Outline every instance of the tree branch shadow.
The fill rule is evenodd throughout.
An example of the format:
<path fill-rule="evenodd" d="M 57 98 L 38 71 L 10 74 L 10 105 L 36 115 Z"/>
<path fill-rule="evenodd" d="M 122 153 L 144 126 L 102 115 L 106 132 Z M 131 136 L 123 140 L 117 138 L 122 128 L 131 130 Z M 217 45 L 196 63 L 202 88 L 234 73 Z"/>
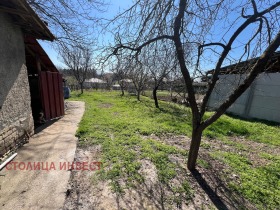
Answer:
<path fill-rule="evenodd" d="M 228 208 L 225 204 L 220 198 L 214 190 L 208 185 L 207 181 L 203 178 L 201 174 L 198 170 L 193 170 L 195 171 L 191 171 L 191 173 L 197 182 L 200 186 L 205 192 L 211 200 L 216 207 L 216 208 L 224 210 L 228 210 Z"/>

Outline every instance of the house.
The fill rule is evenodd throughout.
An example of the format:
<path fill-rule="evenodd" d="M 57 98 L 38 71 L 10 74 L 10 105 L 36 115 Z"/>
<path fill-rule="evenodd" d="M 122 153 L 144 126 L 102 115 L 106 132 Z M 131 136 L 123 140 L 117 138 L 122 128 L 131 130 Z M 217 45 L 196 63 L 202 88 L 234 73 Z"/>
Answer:
<path fill-rule="evenodd" d="M 136 92 L 136 90 L 132 79 L 123 79 L 119 81 L 119 85 L 123 87 L 125 91 L 129 91 L 127 92 L 131 93 L 135 94 Z"/>
<path fill-rule="evenodd" d="M 116 83 L 112 85 L 112 90 L 121 90 L 123 88 L 124 91 L 128 91 L 130 93 L 134 93 L 136 92 L 135 87 L 132 80 L 130 79 L 122 79 L 120 80 L 116 82 L 114 82 Z"/>
<path fill-rule="evenodd" d="M 249 118 L 280 122 L 280 62 L 278 62 L 280 59 L 280 53 L 278 52 L 272 56 L 269 67 L 263 72 L 259 75 L 251 85 L 235 102 L 227 111 L 229 113 L 240 116 L 245 118 Z M 227 66 L 221 69 L 218 81 L 210 97 L 208 104 L 208 108 L 214 110 L 218 107 L 235 88 L 245 79 L 248 68 L 248 63 L 253 64 L 257 59 L 253 59 L 251 60 L 245 61 L 238 64 L 234 65 Z M 210 70 L 209 74 L 213 73 Z"/>
<path fill-rule="evenodd" d="M 90 79 L 86 79 L 84 83 L 84 87 L 87 88 L 101 89 L 105 89 L 107 84 L 106 82 L 100 79 L 96 78 L 92 78 Z"/>
<path fill-rule="evenodd" d="M 208 83 L 206 82 L 193 82 L 193 85 L 194 91 L 197 95 L 198 94 L 204 95 L 206 92 L 208 87 Z"/>
<path fill-rule="evenodd" d="M 112 85 L 112 90 L 121 90 L 121 86 L 119 84 L 116 84 Z"/>
<path fill-rule="evenodd" d="M 53 41 L 55 38 L 44 23 L 24 0 L 1 0 L 0 3 L 0 157 L 24 143 L 34 131 L 34 127 L 38 123 L 64 115 L 64 107 L 62 87 L 62 78 L 58 71 L 36 39 Z"/>

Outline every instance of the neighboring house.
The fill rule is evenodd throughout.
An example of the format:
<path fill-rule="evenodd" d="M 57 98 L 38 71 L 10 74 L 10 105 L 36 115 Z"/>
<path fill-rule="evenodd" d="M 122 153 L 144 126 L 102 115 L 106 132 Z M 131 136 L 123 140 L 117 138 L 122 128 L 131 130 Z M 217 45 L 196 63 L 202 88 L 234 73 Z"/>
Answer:
<path fill-rule="evenodd" d="M 275 62 L 280 59 L 280 53 L 275 53 L 271 59 L 271 63 L 274 63 L 265 72 L 261 73 L 251 85 L 236 101 L 227 111 L 227 112 L 246 118 L 254 118 L 276 122 L 280 122 L 280 67 L 279 62 Z M 218 107 L 233 90 L 233 89 L 243 81 L 246 75 L 247 67 L 248 62 L 252 63 L 256 60 L 248 60 L 237 65 L 233 65 L 225 67 L 221 70 L 221 74 L 219 75 L 219 79 L 211 95 L 208 105 L 209 109 L 214 109 Z"/>
<path fill-rule="evenodd" d="M 0 95 L 0 159 L 6 153 L 24 143 L 34 131 L 34 124 L 41 123 L 47 120 L 64 115 L 64 105 L 62 87 L 62 78 L 49 58 L 36 39 L 53 41 L 54 37 L 44 23 L 24 0 L 1 0 L 0 3 Z"/>
<path fill-rule="evenodd" d="M 73 76 L 68 76 L 63 73 L 64 85 L 65 86 L 69 87 L 71 91 L 75 90 L 79 90 L 80 86 L 75 77 Z"/>
<path fill-rule="evenodd" d="M 198 94 L 204 95 L 206 92 L 208 87 L 208 83 L 206 82 L 194 82 L 193 85 L 194 91 L 197 95 Z"/>
<path fill-rule="evenodd" d="M 100 78 L 106 83 L 106 85 L 105 89 L 110 90 L 112 85 L 113 85 L 114 81 L 115 81 L 115 77 L 113 73 L 105 73 L 103 74 L 102 74 Z"/>
<path fill-rule="evenodd" d="M 123 87 L 125 91 L 128 91 L 130 93 L 136 93 L 136 90 L 132 80 L 130 79 L 123 79 L 119 81 L 120 84 L 119 85 Z"/>
<path fill-rule="evenodd" d="M 169 82 L 167 78 L 163 78 L 158 88 L 158 90 L 168 90 L 168 82 Z M 153 89 L 155 85 L 155 81 L 154 78 L 150 78 L 147 82 L 147 87 L 145 88 L 149 89 Z"/>
<path fill-rule="evenodd" d="M 105 89 L 107 85 L 108 84 L 104 81 L 100 79 L 96 78 L 92 78 L 90 79 L 86 79 L 84 83 L 84 87 L 86 88 L 101 89 Z"/>
<path fill-rule="evenodd" d="M 116 84 L 112 85 L 112 90 L 121 90 L 121 86 L 119 84 Z"/>

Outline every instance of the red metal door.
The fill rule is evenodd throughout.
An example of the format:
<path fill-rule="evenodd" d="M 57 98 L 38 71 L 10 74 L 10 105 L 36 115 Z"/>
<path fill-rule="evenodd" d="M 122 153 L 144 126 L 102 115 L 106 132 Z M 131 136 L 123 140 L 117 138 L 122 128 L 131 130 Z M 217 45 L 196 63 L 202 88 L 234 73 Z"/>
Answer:
<path fill-rule="evenodd" d="M 48 120 L 55 118 L 60 117 L 64 115 L 64 100 L 62 80 L 62 75 L 57 72 L 47 72 L 41 71 L 39 77 L 41 93 L 41 97 L 44 115 L 45 115 L 45 119 Z"/>

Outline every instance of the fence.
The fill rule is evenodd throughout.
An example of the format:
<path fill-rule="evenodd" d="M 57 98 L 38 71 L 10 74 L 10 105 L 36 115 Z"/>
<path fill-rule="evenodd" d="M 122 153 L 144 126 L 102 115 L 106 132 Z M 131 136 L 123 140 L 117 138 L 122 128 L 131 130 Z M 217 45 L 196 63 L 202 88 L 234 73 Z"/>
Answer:
<path fill-rule="evenodd" d="M 280 73 L 261 73 L 258 77 L 253 83 L 236 101 L 227 111 L 227 112 L 238 115 L 242 117 L 249 118 L 254 118 L 277 122 L 280 122 Z M 229 94 L 231 94 L 235 87 L 239 84 L 244 80 L 245 75 L 230 74 L 232 75 L 220 75 L 219 79 L 213 92 L 208 103 L 208 107 L 211 109 L 215 109 L 226 99 Z"/>

